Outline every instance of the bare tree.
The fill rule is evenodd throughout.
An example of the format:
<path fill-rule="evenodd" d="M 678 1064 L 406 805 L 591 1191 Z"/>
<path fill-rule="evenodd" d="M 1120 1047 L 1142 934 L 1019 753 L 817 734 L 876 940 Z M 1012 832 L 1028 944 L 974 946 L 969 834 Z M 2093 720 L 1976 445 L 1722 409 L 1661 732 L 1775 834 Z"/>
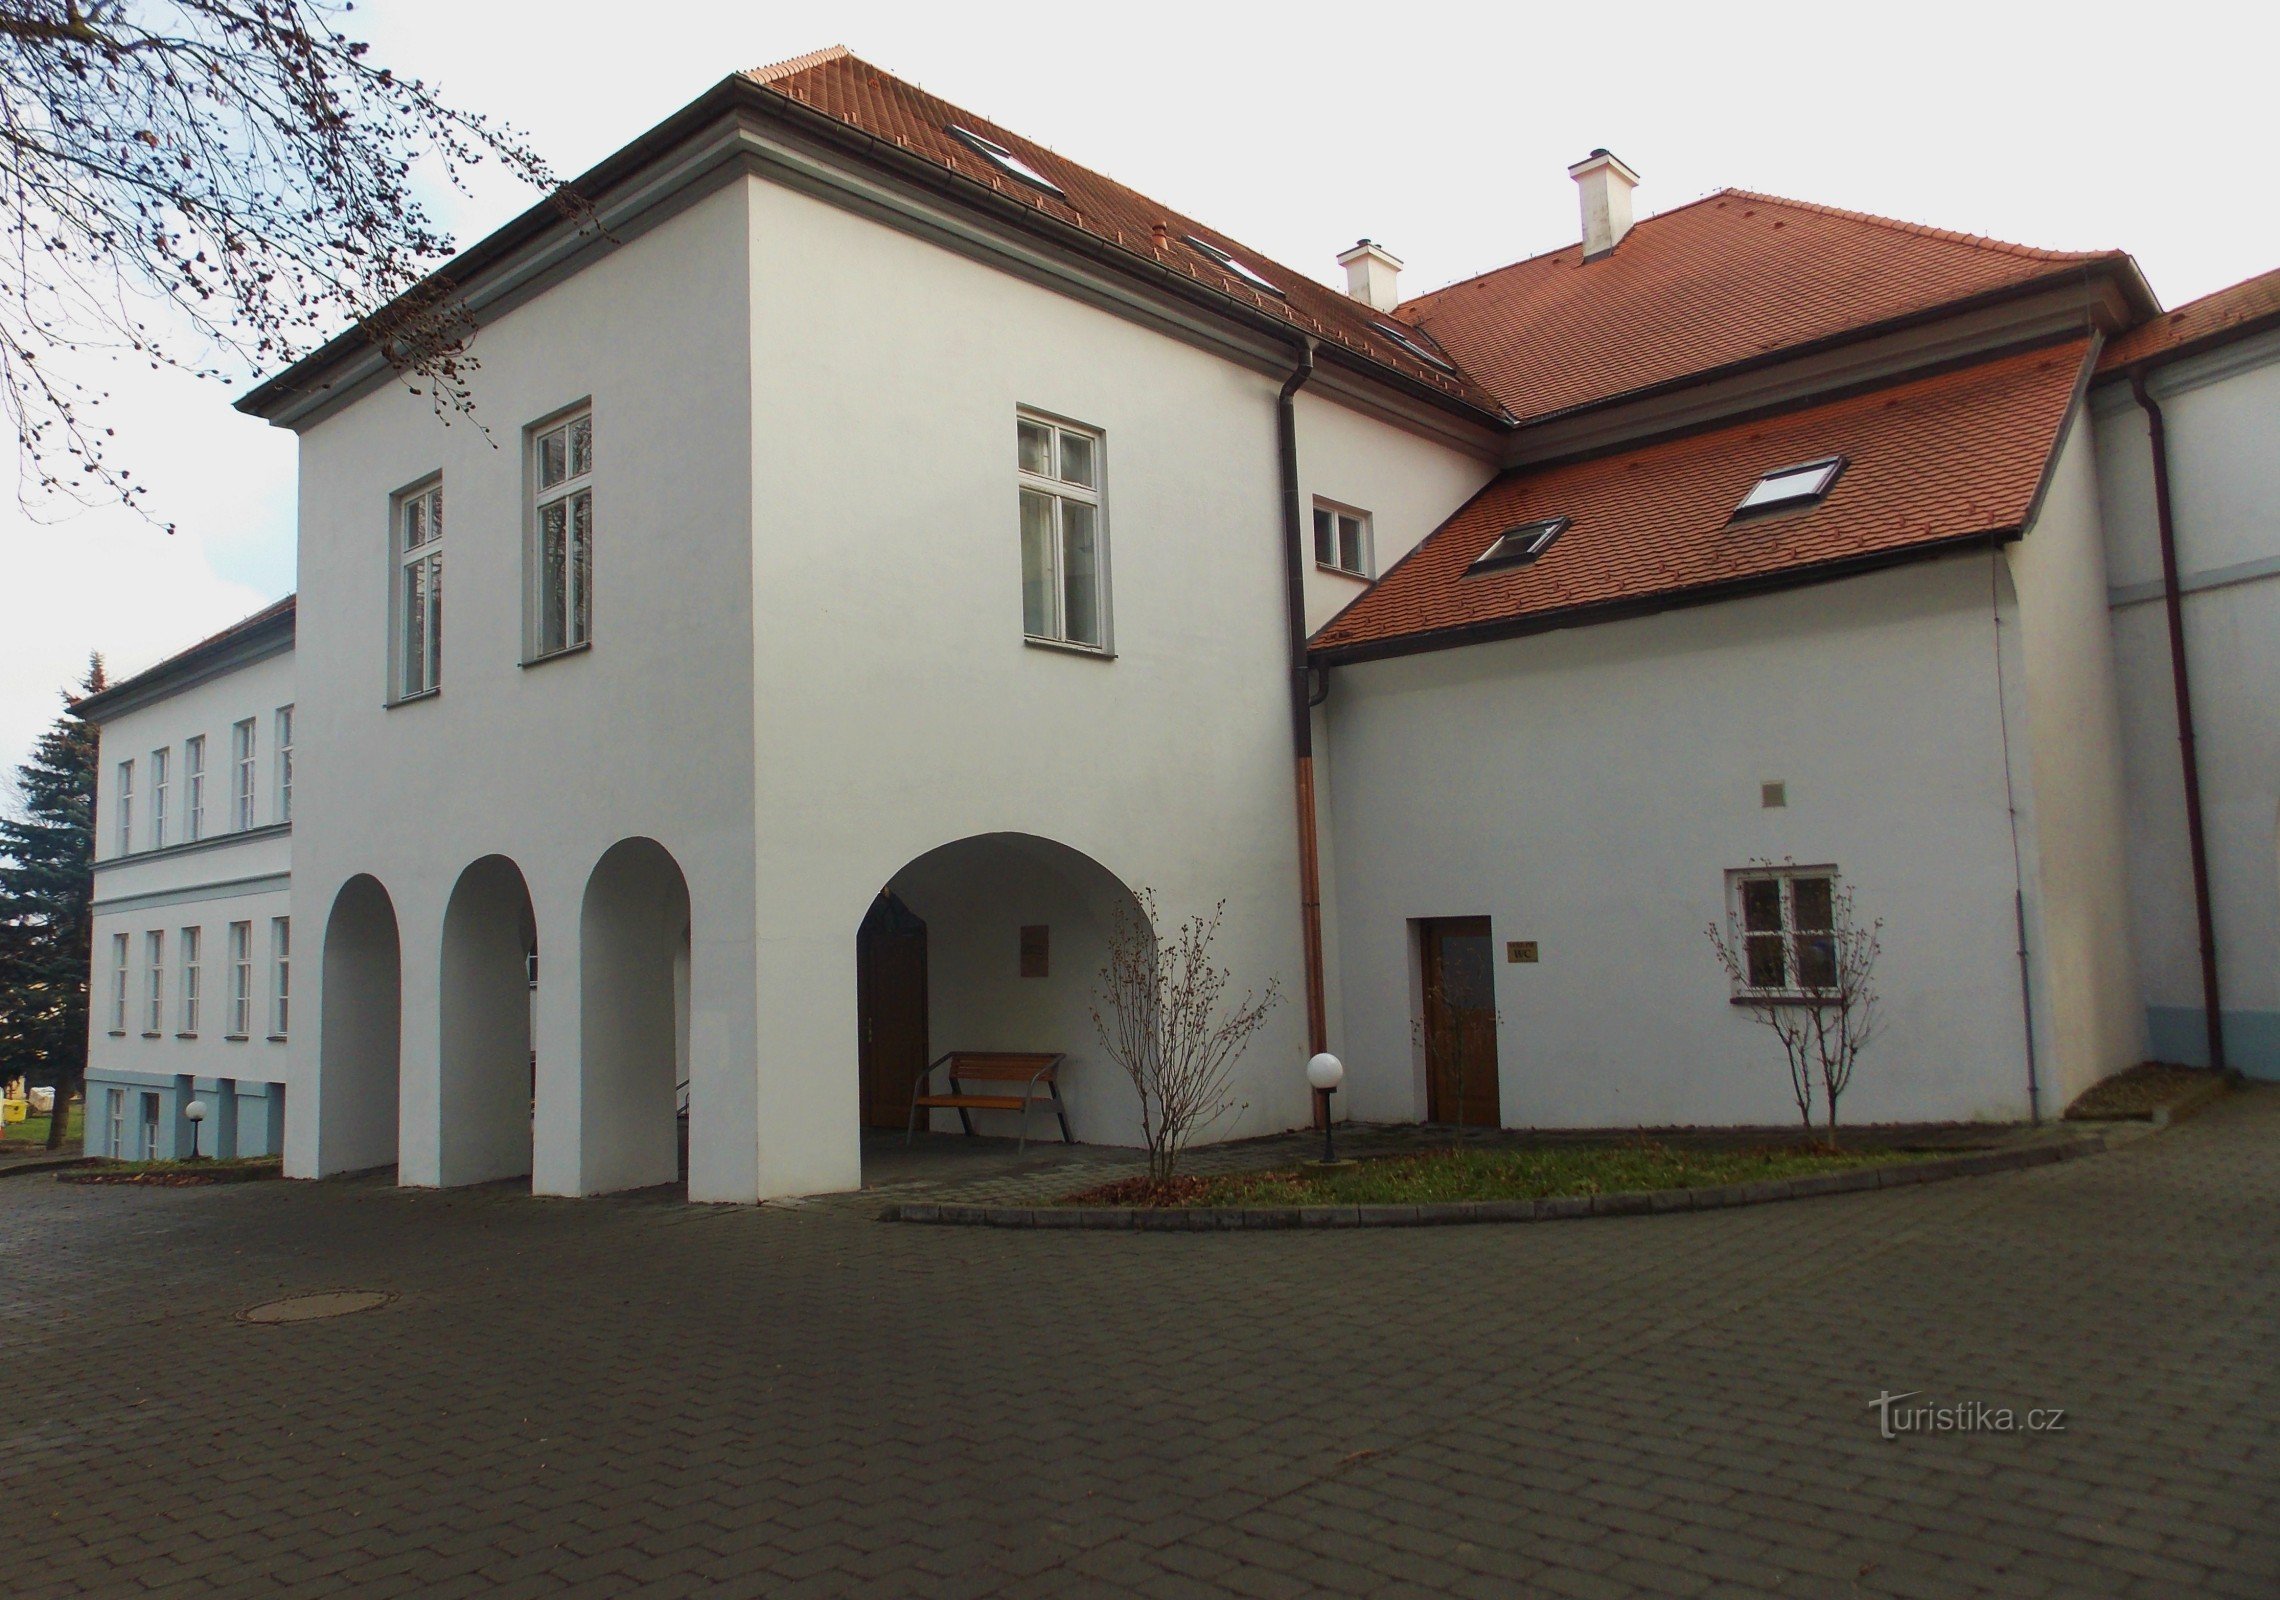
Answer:
<path fill-rule="evenodd" d="M 1837 1144 L 1838 1106 L 1863 1051 L 1879 1032 L 1879 1000 L 1873 970 L 1881 950 L 1882 918 L 1863 925 L 1856 915 L 1852 888 L 1830 875 L 1797 872 L 1793 863 L 1761 861 L 1742 880 L 1741 907 L 1706 930 L 1737 997 L 1752 1017 L 1777 1035 L 1787 1062 L 1793 1096 L 1808 1136 L 1813 1132 L 1816 1101 L 1825 1107 L 1827 1144 Z"/>
<path fill-rule="evenodd" d="M 1223 900 L 1206 916 L 1190 917 L 1165 934 L 1153 893 L 1143 887 L 1119 914 L 1093 1000 L 1092 1020 L 1105 1052 L 1124 1070 L 1137 1092 L 1150 1182 L 1161 1186 L 1173 1178 L 1181 1152 L 1193 1137 L 1241 1106 L 1228 1087 L 1232 1068 L 1280 999 L 1278 984 L 1270 980 L 1263 993 L 1229 1004 L 1230 973 L 1212 964 L 1210 949 L 1226 905 Z"/>
<path fill-rule="evenodd" d="M 143 489 L 110 455 L 113 430 L 98 421 L 100 396 L 70 377 L 60 356 L 106 352 L 225 381 L 284 364 L 341 327 L 359 328 L 445 420 L 470 413 L 471 327 L 455 286 L 429 278 L 451 244 L 416 198 L 415 167 L 424 161 L 464 193 L 468 171 L 488 159 L 530 184 L 555 189 L 545 163 L 512 132 L 447 104 L 429 85 L 369 62 L 367 48 L 334 26 L 350 7 L 330 0 L 0 0 L 0 395 L 19 436 L 19 498 L 139 504 Z M 566 216 L 590 217 L 582 201 L 556 190 Z"/>

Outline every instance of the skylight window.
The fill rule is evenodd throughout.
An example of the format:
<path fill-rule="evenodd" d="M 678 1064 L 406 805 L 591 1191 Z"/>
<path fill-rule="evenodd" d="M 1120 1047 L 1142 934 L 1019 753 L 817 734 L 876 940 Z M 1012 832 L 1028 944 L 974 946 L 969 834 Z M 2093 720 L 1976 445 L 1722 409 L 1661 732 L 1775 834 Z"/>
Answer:
<path fill-rule="evenodd" d="M 1377 332 L 1389 338 L 1422 360 L 1441 370 L 1453 373 L 1457 370 L 1452 363 L 1430 349 L 1416 336 L 1383 322 L 1373 324 Z"/>
<path fill-rule="evenodd" d="M 1010 150 L 993 140 L 963 127 L 953 125 L 947 130 L 956 138 L 1008 174 L 1056 198 L 1067 199 L 1063 190 Z"/>
<path fill-rule="evenodd" d="M 1199 254 L 1222 270 L 1240 278 L 1259 290 L 1281 298 L 1283 290 L 1227 251 L 1202 239 L 1185 235 L 1185 242 Z"/>
<path fill-rule="evenodd" d="M 1506 529 L 1470 566 L 1468 572 L 1478 572 L 1527 564 L 1541 556 L 1570 524 L 1570 517 L 1559 516 L 1525 523 Z"/>
<path fill-rule="evenodd" d="M 1766 473 L 1752 488 L 1736 508 L 1732 517 L 1737 520 L 1765 513 L 1813 504 L 1824 498 L 1846 465 L 1844 456 L 1833 456 Z"/>

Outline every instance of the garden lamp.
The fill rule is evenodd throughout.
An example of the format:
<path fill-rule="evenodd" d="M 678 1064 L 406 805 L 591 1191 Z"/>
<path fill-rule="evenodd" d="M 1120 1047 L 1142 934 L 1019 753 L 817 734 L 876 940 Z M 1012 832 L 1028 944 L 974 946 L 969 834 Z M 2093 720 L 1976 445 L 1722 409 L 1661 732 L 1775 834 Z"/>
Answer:
<path fill-rule="evenodd" d="M 193 1097 L 184 1108 L 184 1116 L 192 1125 L 192 1145 L 188 1159 L 193 1160 L 199 1159 L 198 1136 L 200 1126 L 206 1118 L 208 1109 L 205 1102 Z"/>
<path fill-rule="evenodd" d="M 1306 1073 L 1309 1083 L 1320 1098 L 1325 1143 L 1322 1161 L 1324 1165 L 1335 1165 L 1330 1098 L 1342 1082 L 1344 1070 L 1341 1061 L 1333 1054 L 1322 1052 L 1313 1056 L 1307 1064 Z"/>

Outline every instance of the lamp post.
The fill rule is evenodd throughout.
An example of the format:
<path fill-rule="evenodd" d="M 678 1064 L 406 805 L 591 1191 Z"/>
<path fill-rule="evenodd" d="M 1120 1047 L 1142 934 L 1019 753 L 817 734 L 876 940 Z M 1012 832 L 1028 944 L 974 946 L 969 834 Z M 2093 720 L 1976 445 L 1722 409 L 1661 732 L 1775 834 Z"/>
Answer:
<path fill-rule="evenodd" d="M 192 1124 L 192 1136 L 191 1149 L 187 1159 L 193 1161 L 200 1159 L 199 1148 L 199 1130 L 206 1117 L 208 1108 L 202 1099 L 192 1098 L 184 1108 L 184 1116 Z"/>
<path fill-rule="evenodd" d="M 1337 1057 L 1324 1051 L 1312 1057 L 1307 1065 L 1306 1072 L 1309 1083 L 1319 1097 L 1324 1135 L 1324 1152 L 1321 1165 L 1336 1165 L 1332 1128 L 1333 1121 L 1330 1099 L 1342 1082 L 1344 1067 Z"/>

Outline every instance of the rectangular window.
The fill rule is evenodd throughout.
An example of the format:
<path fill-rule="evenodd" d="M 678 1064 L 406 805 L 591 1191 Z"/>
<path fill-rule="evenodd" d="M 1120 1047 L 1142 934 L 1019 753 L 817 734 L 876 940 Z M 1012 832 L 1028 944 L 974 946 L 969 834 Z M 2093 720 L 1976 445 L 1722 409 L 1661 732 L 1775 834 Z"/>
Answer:
<path fill-rule="evenodd" d="M 132 851 L 132 842 L 135 764 L 129 759 L 118 764 L 117 773 L 117 853 L 123 855 Z"/>
<path fill-rule="evenodd" d="M 272 976 L 270 1035 L 273 1039 L 284 1039 L 288 1036 L 290 975 L 290 929 L 288 917 L 276 917 L 271 920 L 271 942 Z"/>
<path fill-rule="evenodd" d="M 252 829 L 255 819 L 255 781 L 256 729 L 254 720 L 249 718 L 234 724 L 232 736 L 232 753 L 234 777 L 233 796 L 233 825 L 239 832 Z"/>
<path fill-rule="evenodd" d="M 154 930 L 146 933 L 146 956 L 147 976 L 145 1022 L 144 1033 L 153 1037 L 163 1031 L 163 989 L 165 937 L 163 931 Z"/>
<path fill-rule="evenodd" d="M 104 1153 L 115 1159 L 125 1159 L 124 1136 L 124 1121 L 126 1090 L 111 1087 L 106 1095 L 108 1135 Z"/>
<path fill-rule="evenodd" d="M 532 599 L 535 613 L 530 642 L 533 659 L 575 648 L 590 641 L 594 527 L 593 483 L 594 447 L 591 415 L 583 412 L 534 431 L 530 439 L 534 518 L 533 549 L 535 576 Z"/>
<path fill-rule="evenodd" d="M 1834 981 L 1835 941 L 1832 927 L 1834 868 L 1816 868 L 1761 870 L 1729 874 L 1735 912 L 1741 931 L 1745 955 L 1744 993 L 1798 994 L 1827 987 Z"/>
<path fill-rule="evenodd" d="M 163 848 L 168 842 L 168 818 L 170 749 L 164 748 L 150 752 L 151 790 L 151 848 Z"/>
<path fill-rule="evenodd" d="M 180 1033 L 193 1036 L 198 1032 L 200 1017 L 202 928 L 193 926 L 180 929 L 179 939 L 181 968 L 179 986 Z"/>
<path fill-rule="evenodd" d="M 111 1033 L 122 1036 L 127 1030 L 130 950 L 130 935 L 121 932 L 113 937 L 113 979 Z"/>
<path fill-rule="evenodd" d="M 201 735 L 186 739 L 184 748 L 185 811 L 183 837 L 186 842 L 194 842 L 202 836 L 204 791 L 205 787 L 205 738 Z"/>
<path fill-rule="evenodd" d="M 1370 570 L 1370 518 L 1368 513 L 1317 500 L 1313 510 L 1315 559 L 1318 566 L 1358 577 L 1368 577 Z"/>
<path fill-rule="evenodd" d="M 159 1150 L 160 1096 L 153 1091 L 140 1094 L 141 1116 L 139 1160 L 157 1160 Z"/>
<path fill-rule="evenodd" d="M 277 776 L 277 797 L 276 820 L 281 823 L 290 822 L 292 810 L 293 764 L 293 706 L 288 705 L 275 712 L 275 764 Z"/>
<path fill-rule="evenodd" d="M 1102 437 L 1094 431 L 1024 415 L 1017 419 L 1018 463 L 1024 630 L 1028 638 L 1100 649 L 1106 648 L 1105 521 Z"/>
<path fill-rule="evenodd" d="M 393 594 L 393 697 L 406 700 L 439 688 L 442 642 L 443 490 L 440 479 L 397 497 L 392 516 L 396 579 Z"/>
<path fill-rule="evenodd" d="M 229 1037 L 240 1039 L 250 1036 L 252 995 L 251 922 L 229 923 L 228 950 L 230 969 L 230 1012 L 227 1032 Z"/>

